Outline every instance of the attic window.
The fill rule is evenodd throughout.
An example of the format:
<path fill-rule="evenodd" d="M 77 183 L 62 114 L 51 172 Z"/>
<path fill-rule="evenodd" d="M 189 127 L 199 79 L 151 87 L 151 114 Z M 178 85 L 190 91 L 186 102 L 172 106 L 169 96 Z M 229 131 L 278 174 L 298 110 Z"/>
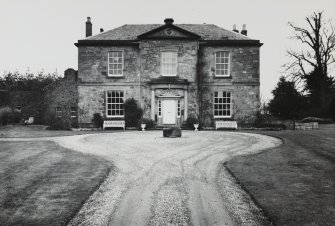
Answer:
<path fill-rule="evenodd" d="M 173 32 L 171 28 L 169 28 L 165 30 L 165 33 L 170 36 L 171 34 L 172 36 Z"/>

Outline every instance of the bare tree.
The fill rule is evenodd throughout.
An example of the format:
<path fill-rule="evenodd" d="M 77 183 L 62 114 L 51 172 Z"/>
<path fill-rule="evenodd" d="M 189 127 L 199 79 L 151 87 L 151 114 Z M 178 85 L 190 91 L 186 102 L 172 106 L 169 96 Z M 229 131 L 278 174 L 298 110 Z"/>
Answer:
<path fill-rule="evenodd" d="M 329 71 L 330 66 L 335 63 L 334 52 L 335 54 L 335 31 L 334 26 L 331 21 L 325 21 L 323 18 L 323 12 L 314 12 L 312 16 L 306 17 L 307 28 L 299 27 L 290 22 L 289 25 L 293 30 L 294 34 L 291 38 L 298 40 L 302 45 L 300 49 L 294 50 L 289 50 L 288 53 L 289 57 L 294 60 L 284 66 L 285 68 L 294 82 L 303 83 L 305 89 L 310 95 L 318 96 L 317 100 L 319 103 L 319 107 L 325 108 L 327 104 L 327 89 L 331 88 L 334 84 L 334 78 Z"/>

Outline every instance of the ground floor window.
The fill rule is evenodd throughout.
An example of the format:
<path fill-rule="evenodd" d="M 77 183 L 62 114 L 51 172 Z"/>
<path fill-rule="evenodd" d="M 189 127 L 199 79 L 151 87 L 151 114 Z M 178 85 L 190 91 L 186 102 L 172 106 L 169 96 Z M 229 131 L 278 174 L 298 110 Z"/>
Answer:
<path fill-rule="evenodd" d="M 124 92 L 122 91 L 108 91 L 106 95 L 106 113 L 107 117 L 123 117 L 124 115 L 124 105 L 123 107 L 124 99 Z"/>
<path fill-rule="evenodd" d="M 60 107 L 56 107 L 55 111 L 56 109 L 56 116 L 57 118 L 61 118 L 62 116 L 62 108 Z"/>
<path fill-rule="evenodd" d="M 71 107 L 71 111 L 70 114 L 71 112 L 71 117 L 74 118 L 78 117 L 77 116 L 77 111 L 76 107 Z"/>
<path fill-rule="evenodd" d="M 223 91 L 216 91 L 218 92 L 214 92 L 214 117 L 231 117 L 231 103 L 232 105 L 231 98 L 231 92 Z"/>

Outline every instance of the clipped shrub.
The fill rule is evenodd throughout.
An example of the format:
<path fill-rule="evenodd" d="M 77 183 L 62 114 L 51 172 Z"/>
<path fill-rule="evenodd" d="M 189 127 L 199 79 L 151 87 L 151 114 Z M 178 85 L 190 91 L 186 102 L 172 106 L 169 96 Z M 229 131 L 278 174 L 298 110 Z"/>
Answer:
<path fill-rule="evenodd" d="M 263 123 L 256 125 L 255 128 L 259 128 L 267 130 L 286 130 L 286 125 L 282 124 L 276 124 L 266 123 Z"/>
<path fill-rule="evenodd" d="M 20 123 L 22 119 L 22 114 L 16 111 L 13 111 L 10 107 L 6 106 L 0 108 L 0 125 L 5 125 L 17 123 Z"/>
<path fill-rule="evenodd" d="M 329 124 L 333 123 L 331 119 L 327 119 L 314 117 L 307 117 L 301 120 L 302 123 L 317 122 L 320 124 Z"/>
<path fill-rule="evenodd" d="M 124 104 L 125 122 L 126 127 L 137 127 L 141 126 L 139 124 L 141 118 L 143 114 L 143 110 L 142 109 L 138 107 L 136 100 L 133 98 L 129 98 L 131 99 L 127 99 Z"/>
<path fill-rule="evenodd" d="M 95 113 L 94 115 L 93 113 L 93 118 L 92 120 L 95 126 L 95 127 L 100 128 L 104 127 L 103 126 L 103 120 L 104 122 L 103 118 L 100 113 Z"/>
<path fill-rule="evenodd" d="M 194 124 L 199 124 L 199 121 L 195 116 L 191 115 L 189 116 L 188 117 L 186 121 L 186 124 L 187 128 L 192 129 L 194 129 Z"/>
<path fill-rule="evenodd" d="M 153 129 L 155 127 L 155 123 L 152 119 L 146 118 L 144 118 L 140 120 L 140 124 L 146 124 L 146 129 Z"/>
<path fill-rule="evenodd" d="M 8 121 L 7 123 L 8 118 L 7 120 L 9 114 L 12 112 L 12 109 L 7 106 L 3 106 L 5 107 L 0 107 L 0 125 L 7 125 Z"/>

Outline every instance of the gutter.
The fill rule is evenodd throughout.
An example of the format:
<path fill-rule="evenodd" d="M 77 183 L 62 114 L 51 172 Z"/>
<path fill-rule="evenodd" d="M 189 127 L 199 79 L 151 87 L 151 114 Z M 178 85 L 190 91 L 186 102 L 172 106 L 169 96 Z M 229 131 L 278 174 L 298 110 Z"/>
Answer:
<path fill-rule="evenodd" d="M 74 45 L 78 47 L 83 46 L 137 46 L 138 48 L 140 40 L 78 40 L 78 42 L 74 44 Z M 259 42 L 261 41 L 259 40 L 199 40 L 199 45 L 202 46 L 256 46 L 260 47 L 264 44 Z"/>

